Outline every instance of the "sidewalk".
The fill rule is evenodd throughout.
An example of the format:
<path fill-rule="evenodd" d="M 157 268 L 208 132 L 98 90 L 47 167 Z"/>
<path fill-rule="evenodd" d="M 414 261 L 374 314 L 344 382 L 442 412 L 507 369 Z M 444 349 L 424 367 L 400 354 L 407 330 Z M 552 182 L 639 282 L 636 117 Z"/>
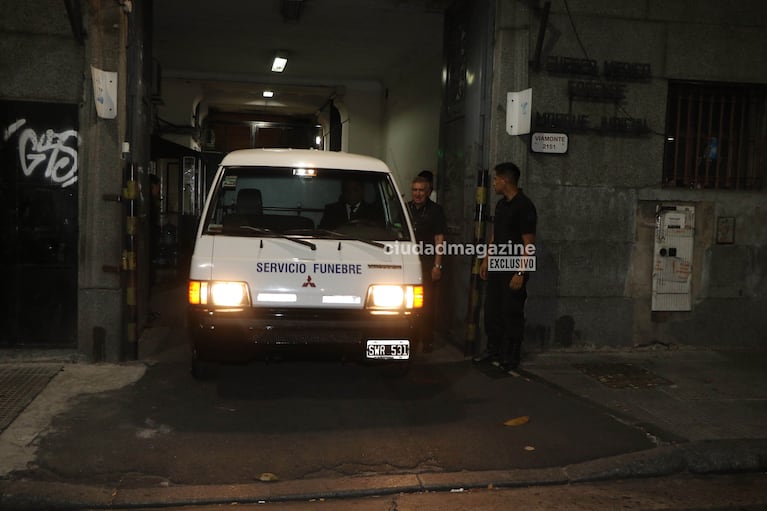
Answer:
<path fill-rule="evenodd" d="M 573 395 L 608 409 L 617 419 L 641 429 L 658 444 L 657 448 L 639 454 L 638 458 L 645 458 L 639 465 L 621 465 L 623 461 L 631 462 L 633 455 L 604 461 L 615 476 L 626 477 L 661 475 L 685 471 L 696 473 L 730 473 L 767 470 L 767 351 L 652 347 L 634 350 L 620 350 L 558 351 L 534 354 L 525 365 L 525 372 L 532 377 Z"/>
<path fill-rule="evenodd" d="M 323 478 L 279 481 L 272 483 L 213 485 L 159 485 L 117 489 L 104 487 L 8 478 L 12 471 L 21 470 L 34 461 L 39 438 L 50 433 L 51 419 L 84 393 L 97 393 L 138 382 L 147 370 L 143 363 L 120 365 L 61 362 L 62 369 L 18 418 L 0 436 L 0 509 L 33 509 L 66 504 L 69 508 L 167 505 L 298 500 L 494 487 L 517 487 L 669 475 L 687 472 L 701 474 L 767 471 L 767 352 L 720 351 L 707 349 L 602 350 L 556 351 L 528 355 L 518 378 L 539 381 L 574 400 L 585 400 L 605 410 L 618 421 L 644 431 L 653 448 L 557 467 L 504 470 L 489 470 Z M 27 365 L 35 362 L 12 360 L 10 365 Z"/>
<path fill-rule="evenodd" d="M 707 349 L 647 349 L 627 351 L 602 350 L 578 352 L 550 352 L 533 355 L 524 369 L 536 377 L 610 409 L 625 420 L 638 425 L 644 425 L 663 442 L 680 441 L 699 441 L 767 438 L 767 351 L 719 351 Z"/>

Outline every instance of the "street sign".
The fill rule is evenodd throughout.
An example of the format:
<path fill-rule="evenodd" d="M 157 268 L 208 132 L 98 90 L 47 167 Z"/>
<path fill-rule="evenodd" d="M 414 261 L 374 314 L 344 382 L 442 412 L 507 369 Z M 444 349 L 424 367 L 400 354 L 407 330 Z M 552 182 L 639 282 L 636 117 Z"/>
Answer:
<path fill-rule="evenodd" d="M 568 147 L 568 135 L 563 133 L 548 133 L 536 132 L 532 134 L 531 141 L 531 150 L 538 153 L 561 154 L 567 153 Z"/>

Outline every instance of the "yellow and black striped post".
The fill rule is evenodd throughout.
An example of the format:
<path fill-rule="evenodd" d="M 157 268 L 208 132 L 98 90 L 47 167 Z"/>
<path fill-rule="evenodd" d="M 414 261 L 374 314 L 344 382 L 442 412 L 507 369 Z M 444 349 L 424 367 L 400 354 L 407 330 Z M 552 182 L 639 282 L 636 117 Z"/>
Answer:
<path fill-rule="evenodd" d="M 483 284 L 479 274 L 481 259 L 475 255 L 471 268 L 470 291 L 468 305 L 465 350 L 465 356 L 472 356 L 476 352 L 481 339 L 479 321 L 481 309 Z M 485 168 L 477 172 L 477 184 L 475 198 L 475 207 L 473 241 L 474 247 L 482 246 L 485 242 L 485 225 L 487 214 L 488 186 L 489 172 Z"/>
<path fill-rule="evenodd" d="M 123 190 L 123 196 L 125 207 L 125 218 L 124 247 L 122 257 L 122 268 L 125 279 L 124 283 L 125 295 L 124 299 L 125 309 L 125 342 L 123 359 L 136 360 L 138 356 L 137 323 L 138 316 L 137 311 L 137 260 L 136 241 L 138 225 L 137 209 L 138 185 L 135 174 L 135 166 L 129 162 L 126 166 L 126 173 L 125 186 Z"/>

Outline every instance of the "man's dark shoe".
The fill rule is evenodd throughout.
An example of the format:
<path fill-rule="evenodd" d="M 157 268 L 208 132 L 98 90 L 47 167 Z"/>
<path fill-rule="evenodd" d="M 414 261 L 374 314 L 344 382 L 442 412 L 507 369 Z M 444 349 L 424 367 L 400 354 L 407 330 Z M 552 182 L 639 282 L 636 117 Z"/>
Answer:
<path fill-rule="evenodd" d="M 486 351 L 476 356 L 471 360 L 475 364 L 490 362 L 497 360 L 497 355 L 488 351 Z"/>
<path fill-rule="evenodd" d="M 519 361 L 515 361 L 510 361 L 502 362 L 499 366 L 502 372 L 511 374 L 517 372 L 519 365 Z"/>

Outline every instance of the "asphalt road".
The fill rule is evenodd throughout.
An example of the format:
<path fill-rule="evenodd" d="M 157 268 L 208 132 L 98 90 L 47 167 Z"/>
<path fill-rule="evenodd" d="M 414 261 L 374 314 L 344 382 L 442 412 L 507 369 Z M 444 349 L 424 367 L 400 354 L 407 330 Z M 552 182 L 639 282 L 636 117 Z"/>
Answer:
<path fill-rule="evenodd" d="M 189 375 L 189 353 L 183 324 L 183 288 L 169 287 L 155 297 L 162 316 L 141 338 L 141 361 L 127 364 L 65 364 L 40 395 L 3 434 L 0 450 L 0 509 L 81 509 L 161 507 L 213 509 L 234 503 L 246 507 L 264 502 L 277 509 L 443 509 L 680 509 L 765 509 L 764 464 L 767 447 L 757 428 L 764 377 L 750 365 L 710 352 L 660 356 L 638 353 L 617 357 L 626 366 L 648 367 L 669 380 L 665 387 L 637 386 L 620 390 L 605 386 L 574 367 L 574 360 L 565 354 L 527 358 L 529 372 L 514 378 L 488 366 L 475 367 L 463 357 L 461 346 L 439 345 L 433 354 L 419 354 L 409 375 L 398 379 L 382 367 L 319 361 L 245 365 L 223 368 L 215 381 L 198 382 Z M 703 421 L 704 429 L 691 427 L 692 419 L 708 417 L 722 399 L 730 406 L 725 421 Z M 610 356 L 594 354 L 588 360 L 615 362 Z M 699 475 L 754 472 L 730 476 Z"/>
<path fill-rule="evenodd" d="M 36 462 L 25 472 L 14 475 L 36 480 L 117 486 L 123 488 L 170 485 L 253 483 L 273 476 L 281 481 L 366 475 L 383 475 L 555 467 L 646 449 L 654 445 L 644 432 L 619 420 L 597 406 L 565 394 L 541 382 L 501 374 L 491 367 L 477 369 L 453 346 L 441 346 L 432 354 L 418 356 L 408 377 L 394 378 L 380 367 L 332 362 L 289 362 L 226 367 L 213 382 L 198 382 L 188 374 L 188 351 L 182 330 L 171 329 L 170 341 L 138 382 L 118 390 L 82 396 L 53 421 L 51 431 L 39 440 Z M 528 418 L 522 425 L 506 425 L 507 420 Z"/>

